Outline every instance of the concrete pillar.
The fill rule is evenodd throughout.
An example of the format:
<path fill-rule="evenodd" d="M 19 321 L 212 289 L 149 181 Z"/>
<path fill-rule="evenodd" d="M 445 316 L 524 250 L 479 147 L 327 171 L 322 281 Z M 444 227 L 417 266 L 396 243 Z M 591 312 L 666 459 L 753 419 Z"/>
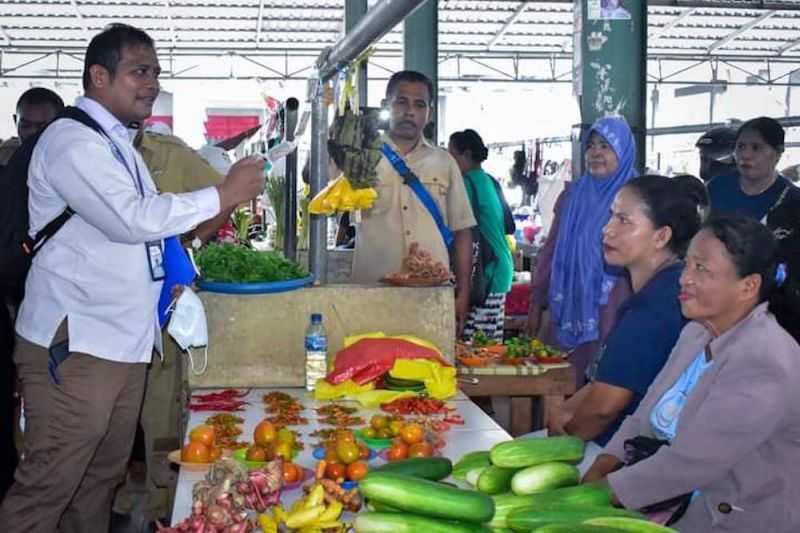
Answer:
<path fill-rule="evenodd" d="M 367 0 L 347 0 L 345 3 L 345 12 L 344 16 L 345 28 L 345 33 L 350 33 L 357 22 L 361 20 L 368 8 L 368 4 Z M 363 62 L 359 72 L 358 89 L 360 105 L 365 107 L 368 103 L 367 74 L 367 61 Z"/>
<path fill-rule="evenodd" d="M 629 0 L 625 1 L 575 0 L 575 36 L 580 41 L 575 43 L 575 89 L 580 101 L 582 128 L 584 132 L 596 119 L 609 115 L 621 115 L 629 122 L 637 144 L 636 166 L 641 172 L 646 164 L 646 106 L 647 30 L 647 7 L 645 2 Z"/>
<path fill-rule="evenodd" d="M 418 71 L 426 75 L 434 82 L 434 93 L 431 100 L 434 105 L 431 115 L 431 120 L 434 125 L 432 129 L 433 142 L 437 141 L 438 108 L 436 104 L 438 99 L 438 7 L 436 0 L 428 0 L 406 18 L 404 24 L 404 69 Z"/>

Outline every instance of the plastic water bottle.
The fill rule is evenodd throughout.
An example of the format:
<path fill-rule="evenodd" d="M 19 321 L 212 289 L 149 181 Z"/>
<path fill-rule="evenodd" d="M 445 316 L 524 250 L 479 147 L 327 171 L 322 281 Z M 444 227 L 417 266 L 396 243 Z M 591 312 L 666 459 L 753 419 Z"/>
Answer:
<path fill-rule="evenodd" d="M 314 390 L 317 380 L 323 378 L 327 375 L 327 339 L 326 332 L 322 323 L 322 315 L 318 313 L 311 314 L 311 321 L 305 336 L 306 366 L 306 389 L 310 391 Z"/>

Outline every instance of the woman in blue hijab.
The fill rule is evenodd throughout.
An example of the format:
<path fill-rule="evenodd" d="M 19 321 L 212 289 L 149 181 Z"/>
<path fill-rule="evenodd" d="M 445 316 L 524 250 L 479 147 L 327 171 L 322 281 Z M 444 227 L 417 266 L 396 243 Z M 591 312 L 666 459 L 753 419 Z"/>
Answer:
<path fill-rule="evenodd" d="M 631 179 L 637 175 L 634 169 L 635 141 L 627 123 L 621 118 L 607 117 L 599 120 L 589 130 L 585 147 L 586 173 L 563 192 L 556 204 L 554 221 L 546 242 L 538 257 L 537 265 L 532 281 L 528 328 L 528 333 L 571 353 L 570 361 L 576 369 L 578 386 L 584 382 L 584 372 L 589 361 L 596 354 L 613 323 L 617 308 L 631 292 L 627 279 L 607 267 L 603 258 L 602 231 L 610 216 L 610 207 L 617 192 Z M 550 320 L 546 327 L 542 328 L 543 310 L 549 310 Z"/>

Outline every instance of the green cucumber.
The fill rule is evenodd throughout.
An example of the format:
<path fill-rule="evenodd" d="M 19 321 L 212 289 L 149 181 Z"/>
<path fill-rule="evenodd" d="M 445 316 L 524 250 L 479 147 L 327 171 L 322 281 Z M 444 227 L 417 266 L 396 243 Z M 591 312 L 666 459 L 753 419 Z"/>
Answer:
<path fill-rule="evenodd" d="M 411 380 L 400 378 L 395 378 L 388 373 L 384 375 L 384 385 L 390 385 L 404 387 L 409 387 L 424 386 L 424 382 L 419 380 Z"/>
<path fill-rule="evenodd" d="M 455 479 L 465 480 L 467 473 L 474 468 L 479 467 L 485 467 L 490 466 L 489 451 L 481 451 L 477 452 L 472 452 L 466 455 L 453 465 L 453 470 L 452 474 Z"/>
<path fill-rule="evenodd" d="M 511 490 L 517 495 L 525 495 L 548 491 L 559 488 L 578 485 L 580 478 L 580 473 L 577 467 L 568 463 L 547 463 L 531 466 L 517 471 L 511 481 Z"/>
<path fill-rule="evenodd" d="M 429 458 L 411 458 L 388 463 L 369 470 L 372 472 L 392 472 L 435 481 L 440 481 L 448 477 L 451 473 L 453 468 L 450 460 L 443 457 L 431 457 Z"/>
<path fill-rule="evenodd" d="M 585 447 L 584 443 L 581 439 L 570 436 L 560 436 L 545 438 L 523 438 L 499 443 L 490 450 L 490 459 L 493 465 L 511 468 L 521 468 L 549 462 L 566 462 L 578 464 L 583 458 Z"/>
<path fill-rule="evenodd" d="M 490 466 L 482 470 L 477 480 L 476 487 L 481 492 L 492 495 L 507 492 L 511 487 L 512 479 L 519 470 L 514 468 L 506 468 L 495 466 Z"/>
<path fill-rule="evenodd" d="M 428 517 L 410 514 L 382 513 L 367 513 L 357 515 L 353 524 L 356 533 L 488 533 L 492 530 L 478 524 L 436 519 Z"/>
<path fill-rule="evenodd" d="M 385 513 L 403 513 L 405 512 L 395 508 L 381 503 L 375 502 L 370 500 L 366 502 L 366 506 L 368 511 L 378 512 Z"/>
<path fill-rule="evenodd" d="M 597 485 L 588 484 L 558 489 L 546 492 L 529 495 L 517 495 L 509 493 L 492 496 L 495 504 L 495 515 L 490 523 L 491 527 L 506 527 L 506 519 L 512 510 L 526 507 L 547 508 L 558 506 L 566 507 L 579 506 L 611 506 L 610 489 Z"/>
<path fill-rule="evenodd" d="M 550 524 L 569 523 L 579 524 L 594 518 L 620 516 L 631 518 L 642 517 L 639 513 L 623 509 L 603 506 L 560 506 L 551 508 L 526 507 L 513 510 L 507 516 L 506 520 L 507 526 L 516 532 L 528 533 L 538 527 Z"/>
<path fill-rule="evenodd" d="M 371 472 L 359 482 L 359 490 L 364 497 L 405 511 L 448 520 L 456 520 L 479 523 L 488 522 L 494 516 L 494 503 L 490 497 L 479 492 L 463 490 L 436 482 L 400 474 L 385 472 Z"/>
<path fill-rule="evenodd" d="M 613 528 L 620 531 L 639 533 L 678 533 L 674 529 L 657 524 L 644 519 L 639 519 L 623 517 L 600 517 L 585 521 L 584 524 L 595 526 Z"/>
<path fill-rule="evenodd" d="M 479 466 L 474 468 L 467 472 L 465 477 L 465 481 L 471 486 L 476 487 L 478 483 L 479 478 L 483 471 L 491 467 L 491 465 L 487 466 Z"/>
<path fill-rule="evenodd" d="M 624 533 L 624 531 L 616 528 L 610 528 L 583 524 L 567 523 L 562 523 L 558 524 L 550 524 L 536 528 L 530 533 Z"/>

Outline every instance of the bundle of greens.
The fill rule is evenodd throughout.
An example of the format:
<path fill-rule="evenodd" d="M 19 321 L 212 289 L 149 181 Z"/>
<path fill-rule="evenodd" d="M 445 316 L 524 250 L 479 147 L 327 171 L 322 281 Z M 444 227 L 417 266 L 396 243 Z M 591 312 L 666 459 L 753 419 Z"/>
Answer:
<path fill-rule="evenodd" d="M 330 154 L 337 166 L 348 179 L 354 189 L 361 189 L 376 186 L 377 180 L 376 168 L 381 158 L 381 149 L 382 143 L 376 117 L 364 114 L 357 115 L 348 107 L 344 114 L 336 117 L 333 126 L 332 138 L 328 142 L 328 149 Z"/>
<path fill-rule="evenodd" d="M 308 273 L 297 264 L 286 259 L 279 252 L 260 252 L 241 246 L 229 244 L 210 244 L 196 254 L 196 262 L 205 281 L 241 283 L 284 281 L 306 277 Z"/>

